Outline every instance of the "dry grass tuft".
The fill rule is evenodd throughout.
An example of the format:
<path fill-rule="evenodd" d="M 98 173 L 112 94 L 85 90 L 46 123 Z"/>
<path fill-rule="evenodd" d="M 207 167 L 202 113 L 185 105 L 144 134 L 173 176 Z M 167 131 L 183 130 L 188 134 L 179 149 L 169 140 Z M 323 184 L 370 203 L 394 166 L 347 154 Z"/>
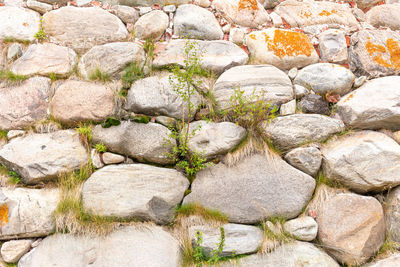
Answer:
<path fill-rule="evenodd" d="M 290 234 L 284 231 L 283 227 L 285 220 L 281 218 L 271 218 L 270 221 L 263 222 L 261 226 L 263 230 L 264 235 L 262 244 L 259 250 L 259 253 L 264 254 L 270 253 L 283 244 L 291 242 L 295 240 Z"/>

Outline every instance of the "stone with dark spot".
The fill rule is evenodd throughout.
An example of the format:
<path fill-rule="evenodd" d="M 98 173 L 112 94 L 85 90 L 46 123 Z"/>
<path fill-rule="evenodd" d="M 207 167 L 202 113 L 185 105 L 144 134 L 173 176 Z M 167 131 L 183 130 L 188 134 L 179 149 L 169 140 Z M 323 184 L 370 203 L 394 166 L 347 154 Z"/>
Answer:
<path fill-rule="evenodd" d="M 306 113 L 312 113 L 325 115 L 329 115 L 330 113 L 329 105 L 327 101 L 321 96 L 316 94 L 311 94 L 304 96 L 298 104 L 299 109 L 303 112 Z"/>

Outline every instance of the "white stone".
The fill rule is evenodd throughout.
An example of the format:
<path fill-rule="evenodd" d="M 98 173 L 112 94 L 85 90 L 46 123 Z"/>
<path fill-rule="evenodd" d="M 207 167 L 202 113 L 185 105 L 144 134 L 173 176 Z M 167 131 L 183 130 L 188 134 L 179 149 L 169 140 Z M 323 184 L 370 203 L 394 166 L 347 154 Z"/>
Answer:
<path fill-rule="evenodd" d="M 31 249 L 32 240 L 28 239 L 25 239 L 21 240 L 14 240 L 8 241 L 2 244 L 1 249 L 1 256 L 4 261 L 8 263 L 14 263 L 16 262 L 25 254 Z"/>

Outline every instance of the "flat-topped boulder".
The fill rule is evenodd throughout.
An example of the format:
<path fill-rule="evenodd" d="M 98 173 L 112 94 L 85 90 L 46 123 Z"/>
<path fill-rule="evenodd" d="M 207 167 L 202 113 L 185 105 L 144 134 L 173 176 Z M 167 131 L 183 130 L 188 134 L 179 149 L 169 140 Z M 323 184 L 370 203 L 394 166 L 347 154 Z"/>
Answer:
<path fill-rule="evenodd" d="M 154 123 L 150 123 L 146 124 L 127 121 L 122 121 L 120 125 L 108 128 L 104 128 L 100 125 L 95 126 L 92 133 L 94 143 L 103 143 L 109 151 L 135 158 L 140 161 L 164 164 L 173 163 L 172 159 L 167 154 L 172 152 L 172 149 L 175 144 L 175 140 L 170 137 L 171 131 L 166 127 L 160 124 Z"/>
<path fill-rule="evenodd" d="M 220 163 L 199 172 L 191 186 L 191 193 L 185 197 L 183 203 L 198 203 L 205 207 L 218 210 L 227 215 L 230 222 L 238 223 L 251 224 L 257 223 L 267 218 L 278 216 L 286 218 L 294 218 L 299 215 L 304 207 L 310 199 L 315 186 L 315 180 L 310 176 L 294 168 L 279 158 L 271 158 L 261 155 L 252 155 L 244 159 L 234 166 L 230 167 L 224 163 Z"/>
<path fill-rule="evenodd" d="M 202 55 L 200 63 L 202 68 L 213 71 L 214 73 L 219 74 L 232 67 L 246 64 L 248 60 L 248 56 L 245 51 L 238 46 L 231 42 L 221 40 L 207 41 L 195 40 L 199 47 L 198 54 Z M 184 60 L 186 59 L 185 52 L 185 44 L 189 41 L 181 39 L 171 40 L 165 50 L 161 51 L 155 58 L 153 61 L 153 66 L 158 67 L 162 67 L 175 64 L 182 66 L 184 66 Z"/>
<path fill-rule="evenodd" d="M 54 74 L 65 77 L 72 73 L 74 67 L 77 62 L 77 58 L 76 54 L 72 49 L 50 43 L 46 43 L 42 44 L 34 44 L 30 45 L 23 55 L 12 64 L 11 71 L 19 75 L 26 75 L 30 76 L 35 74 L 47 76 Z"/>
<path fill-rule="evenodd" d="M 27 40 L 32 41 L 35 39 L 34 36 L 40 29 L 40 14 L 32 10 L 28 9 L 11 6 L 0 6 L 0 39 L 7 39 L 5 38 L 20 40 Z"/>
<path fill-rule="evenodd" d="M 213 91 L 214 96 L 220 108 L 225 109 L 230 108 L 230 98 L 235 94 L 235 90 L 244 90 L 243 97 L 248 97 L 256 95 L 272 105 L 279 105 L 288 102 L 294 98 L 294 94 L 291 81 L 285 73 L 272 65 L 246 65 L 234 67 L 224 72 L 217 80 L 214 86 Z"/>
<path fill-rule="evenodd" d="M 64 7 L 46 13 L 43 17 L 42 23 L 43 29 L 49 37 L 51 42 L 61 45 L 70 47 L 80 54 L 85 52 L 94 46 L 112 42 L 124 40 L 128 36 L 128 32 L 122 21 L 116 16 L 98 7 L 81 8 L 70 6 Z"/>
<path fill-rule="evenodd" d="M 347 5 L 324 1 L 311 1 L 301 2 L 293 0 L 288 0 L 281 3 L 275 8 L 275 12 L 279 15 L 292 27 L 305 28 L 303 27 L 324 24 L 332 26 L 335 25 L 341 26 L 354 27 L 358 25 L 358 22 Z"/>
<path fill-rule="evenodd" d="M 78 169 L 89 160 L 85 148 L 80 142 L 78 134 L 72 130 L 62 130 L 51 133 L 39 134 L 31 134 L 21 137 L 14 138 L 0 150 L 0 163 L 12 170 L 18 173 L 21 177 L 23 182 L 27 184 L 35 184 L 40 182 L 57 178 L 59 174 Z"/>
<path fill-rule="evenodd" d="M 132 62 L 136 62 L 140 66 L 142 65 L 145 59 L 145 53 L 143 47 L 137 43 L 129 42 L 116 42 L 103 45 L 95 46 L 82 56 L 79 62 L 78 67 L 79 73 L 86 79 L 90 79 L 99 69 L 101 73 L 107 74 L 114 78 L 120 78 L 120 74 L 127 65 Z"/>
<path fill-rule="evenodd" d="M 10 85 L 5 82 L 0 84 L 0 129 L 6 130 L 15 129 L 22 129 L 32 125 L 39 121 L 47 118 L 48 101 L 50 94 L 50 90 L 51 80 L 43 77 L 33 77 L 21 83 Z"/>
<path fill-rule="evenodd" d="M 217 11 L 221 13 L 225 19 L 234 24 L 237 24 L 241 26 L 248 27 L 256 28 L 261 25 L 271 22 L 271 18 L 262 5 L 259 1 L 255 0 L 217 0 L 213 2 L 213 3 Z"/>
<path fill-rule="evenodd" d="M 370 77 L 376 77 L 392 75 L 396 75 L 400 73 L 400 58 L 399 54 L 400 48 L 400 32 L 394 31 L 387 29 L 389 30 L 362 30 L 355 33 L 351 36 L 351 45 L 349 51 L 349 65 L 354 74 L 358 76 L 364 75 Z"/>
<path fill-rule="evenodd" d="M 167 224 L 173 219 L 175 210 L 178 204 L 182 201 L 185 191 L 189 186 L 189 181 L 183 174 L 173 169 L 163 168 L 142 164 L 125 164 L 121 165 L 113 165 L 107 166 L 92 174 L 84 184 L 82 190 L 83 207 L 93 214 L 103 216 L 113 216 L 121 218 L 132 218 L 144 220 L 152 220 L 160 224 Z"/>
<path fill-rule="evenodd" d="M 134 25 L 134 29 L 135 37 L 145 41 L 147 39 L 158 40 L 161 38 L 165 31 L 168 27 L 169 23 L 169 18 L 167 14 L 160 10 L 154 10 L 145 14 L 138 19 Z"/>
<path fill-rule="evenodd" d="M 382 128 L 396 130 L 400 130 L 400 92 L 399 88 L 400 76 L 389 76 L 375 79 L 369 81 L 357 89 L 344 96 L 337 104 L 337 108 L 338 112 L 345 123 L 352 127 L 362 129 L 378 129 Z"/>
<path fill-rule="evenodd" d="M 368 23 L 377 28 L 382 27 L 387 27 L 393 30 L 400 30 L 400 18 L 398 14 L 400 14 L 400 6 L 397 2 L 397 4 L 385 4 L 376 6 L 372 8 L 368 11 L 366 15 L 367 21 Z"/>
<path fill-rule="evenodd" d="M 274 28 L 271 28 L 252 32 L 245 37 L 247 45 L 250 51 L 250 55 L 256 64 L 270 64 L 284 70 L 289 70 L 295 67 L 300 68 L 318 62 L 319 57 L 310 40 L 305 34 L 299 32 Z"/>
<path fill-rule="evenodd" d="M 169 233 L 160 227 L 151 225 L 140 227 L 130 226 L 122 227 L 105 237 L 100 237 L 78 236 L 70 234 L 58 234 L 52 235 L 44 239 L 37 247 L 21 258 L 18 264 L 21 267 L 44 266 L 107 266 L 111 267 L 124 266 L 140 267 L 147 266 L 154 266 L 173 267 L 180 266 L 181 256 L 179 242 Z"/>
<path fill-rule="evenodd" d="M 0 240 L 6 240 L 19 238 L 38 237 L 49 235 L 55 230 L 55 224 L 53 218 L 53 213 L 57 206 L 59 199 L 59 189 L 39 189 L 17 188 L 12 188 L 2 187 L 0 190 L 0 221 L 1 229 Z"/>

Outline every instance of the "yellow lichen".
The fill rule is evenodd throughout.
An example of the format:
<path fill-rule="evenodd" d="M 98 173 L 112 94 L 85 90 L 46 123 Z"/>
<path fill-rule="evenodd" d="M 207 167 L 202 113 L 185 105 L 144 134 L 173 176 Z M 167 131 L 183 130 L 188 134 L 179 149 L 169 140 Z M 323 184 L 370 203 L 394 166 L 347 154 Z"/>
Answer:
<path fill-rule="evenodd" d="M 258 4 L 257 0 L 240 0 L 238 5 L 238 9 L 241 10 L 258 10 Z"/>
<path fill-rule="evenodd" d="M 337 11 L 333 9 L 330 11 L 324 10 L 319 13 L 319 16 L 329 16 L 333 14 L 339 15 Z"/>
<path fill-rule="evenodd" d="M 256 40 L 256 36 L 254 34 L 250 34 L 249 37 L 254 40 Z"/>
<path fill-rule="evenodd" d="M 274 37 L 272 41 L 268 35 L 264 33 L 265 39 L 268 49 L 274 52 L 274 54 L 280 58 L 282 58 L 285 56 L 296 56 L 300 55 L 311 56 L 312 52 L 314 49 L 309 40 L 307 36 L 299 32 L 287 31 L 276 29 L 274 33 Z"/>
<path fill-rule="evenodd" d="M 5 202 L 4 204 L 0 206 L 0 226 L 4 225 L 4 224 L 8 223 L 8 206 Z"/>
<path fill-rule="evenodd" d="M 368 40 L 370 39 L 369 37 L 365 46 L 366 50 L 375 62 L 381 66 L 388 68 L 400 69 L 400 47 L 397 41 L 390 38 L 386 40 L 386 46 L 379 44 L 375 44 Z"/>
<path fill-rule="evenodd" d="M 398 43 L 399 42 L 397 42 L 391 38 L 390 37 L 387 41 L 387 47 L 390 55 L 390 59 L 394 68 L 396 69 L 400 69 L 400 47 Z"/>

